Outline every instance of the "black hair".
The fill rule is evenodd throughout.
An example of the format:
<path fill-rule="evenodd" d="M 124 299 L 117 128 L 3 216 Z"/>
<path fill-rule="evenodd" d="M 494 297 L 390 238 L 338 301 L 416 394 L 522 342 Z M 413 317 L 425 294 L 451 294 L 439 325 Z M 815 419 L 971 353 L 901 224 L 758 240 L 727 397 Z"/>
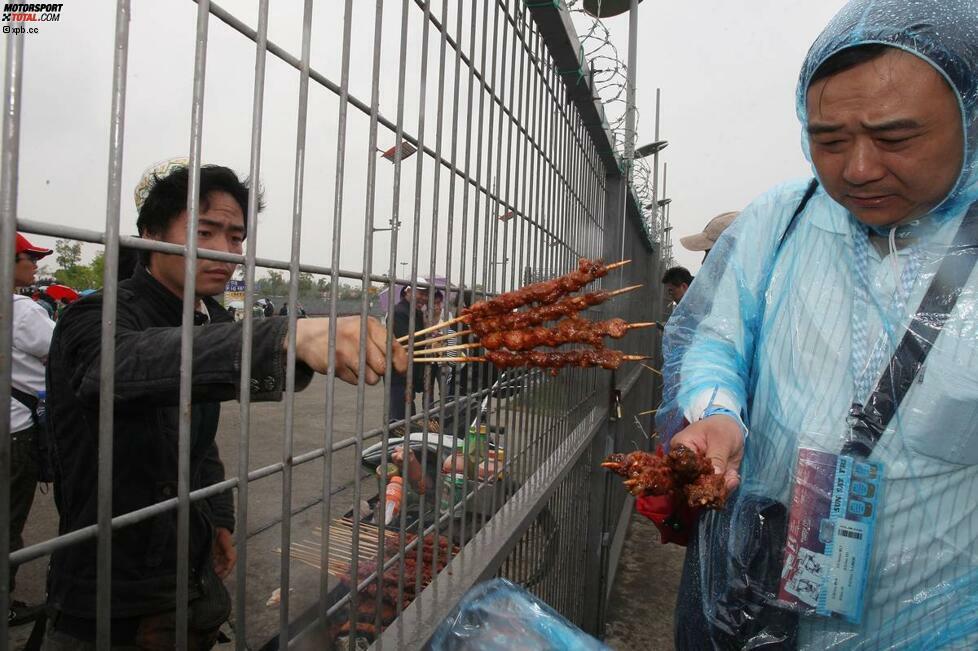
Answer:
<path fill-rule="evenodd" d="M 136 269 L 139 258 L 139 252 L 135 249 L 123 246 L 120 246 L 118 252 L 118 262 L 117 266 L 118 280 L 122 281 L 131 277 Z"/>
<path fill-rule="evenodd" d="M 677 286 L 684 284 L 688 285 L 692 283 L 694 278 L 688 269 L 680 266 L 669 268 L 662 277 L 662 283 Z"/>
<path fill-rule="evenodd" d="M 137 226 L 140 237 L 148 234 L 157 235 L 165 232 L 175 218 L 187 208 L 187 202 L 189 179 L 189 169 L 184 165 L 162 177 L 154 174 L 152 186 L 139 212 Z M 238 203 L 243 214 L 248 215 L 249 182 L 240 180 L 233 170 L 227 167 L 215 165 L 203 165 L 200 170 L 200 199 L 202 212 L 207 209 L 209 196 L 216 192 L 226 192 Z M 261 191 L 258 195 L 258 212 L 264 208 Z"/>
<path fill-rule="evenodd" d="M 892 47 L 881 43 L 870 43 L 842 49 L 823 61 L 815 71 L 809 83 L 809 87 L 817 82 L 883 56 Z"/>

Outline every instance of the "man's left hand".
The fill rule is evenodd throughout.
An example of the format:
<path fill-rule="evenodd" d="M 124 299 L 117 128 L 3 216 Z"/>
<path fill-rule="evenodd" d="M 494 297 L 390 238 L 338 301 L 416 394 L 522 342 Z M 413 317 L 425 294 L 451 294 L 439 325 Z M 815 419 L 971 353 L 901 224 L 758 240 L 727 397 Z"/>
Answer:
<path fill-rule="evenodd" d="M 231 532 L 225 528 L 217 528 L 213 551 L 213 560 L 215 572 L 219 578 L 224 579 L 230 574 L 235 565 L 237 557 L 233 536 Z"/>

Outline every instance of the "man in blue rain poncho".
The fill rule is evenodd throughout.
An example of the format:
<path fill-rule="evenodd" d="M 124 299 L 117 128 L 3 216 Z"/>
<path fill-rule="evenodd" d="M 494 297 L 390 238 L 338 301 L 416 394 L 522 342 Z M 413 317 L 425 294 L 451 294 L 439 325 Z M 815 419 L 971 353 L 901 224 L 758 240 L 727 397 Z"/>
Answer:
<path fill-rule="evenodd" d="M 805 149 L 819 184 L 802 181 L 778 186 L 752 203 L 720 240 L 665 330 L 667 390 L 658 428 L 672 439 L 705 451 L 734 493 L 724 511 L 701 517 L 689 548 L 677 612 L 678 648 L 933 649 L 978 647 L 978 275 L 972 266 L 978 235 L 978 3 L 973 0 L 853 0 L 835 17 L 811 48 L 798 81 L 797 102 Z M 808 612 L 797 619 L 766 607 L 778 605 L 778 568 L 772 585 L 736 583 L 771 557 L 779 568 L 785 541 L 764 528 L 785 527 L 801 448 L 839 454 L 864 432 L 861 405 L 877 403 L 891 416 L 862 454 L 884 468 L 873 545 L 867 555 L 868 579 L 855 621 Z M 944 282 L 944 260 L 966 261 L 960 282 Z M 820 567 L 813 561 L 809 585 L 815 584 Z"/>

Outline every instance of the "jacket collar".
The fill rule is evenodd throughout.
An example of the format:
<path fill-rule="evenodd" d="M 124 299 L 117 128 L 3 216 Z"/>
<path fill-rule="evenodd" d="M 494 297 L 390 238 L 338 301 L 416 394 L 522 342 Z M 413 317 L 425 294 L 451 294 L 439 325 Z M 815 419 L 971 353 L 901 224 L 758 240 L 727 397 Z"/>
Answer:
<path fill-rule="evenodd" d="M 841 205 L 833 200 L 821 186 L 811 201 L 813 209 L 809 214 L 806 210 L 806 219 L 810 213 L 811 223 L 816 227 L 827 232 L 848 236 L 857 229 L 868 231 L 870 235 L 887 236 L 890 228 L 874 229 L 861 223 Z M 963 216 L 963 211 L 955 219 L 936 221 L 930 214 L 918 220 L 898 226 L 896 236 L 897 240 L 903 240 L 942 243 L 955 232 L 957 224 Z"/>
<path fill-rule="evenodd" d="M 165 320 L 165 324 L 171 326 L 180 326 L 182 321 L 182 298 L 175 295 L 152 276 L 144 265 L 138 264 L 131 278 L 125 281 L 128 288 L 144 299 L 150 301 Z M 212 297 L 204 297 L 203 300 L 212 323 L 230 322 L 232 319 L 223 306 Z"/>

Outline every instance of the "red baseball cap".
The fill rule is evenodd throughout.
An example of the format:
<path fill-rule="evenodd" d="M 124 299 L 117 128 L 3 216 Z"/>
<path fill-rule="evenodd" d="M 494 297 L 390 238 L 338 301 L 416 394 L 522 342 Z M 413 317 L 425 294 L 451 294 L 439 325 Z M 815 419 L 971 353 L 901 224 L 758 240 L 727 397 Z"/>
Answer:
<path fill-rule="evenodd" d="M 16 254 L 25 253 L 31 254 L 34 258 L 42 258 L 54 252 L 50 249 L 43 248 L 34 245 L 19 233 L 17 233 L 16 240 Z"/>

